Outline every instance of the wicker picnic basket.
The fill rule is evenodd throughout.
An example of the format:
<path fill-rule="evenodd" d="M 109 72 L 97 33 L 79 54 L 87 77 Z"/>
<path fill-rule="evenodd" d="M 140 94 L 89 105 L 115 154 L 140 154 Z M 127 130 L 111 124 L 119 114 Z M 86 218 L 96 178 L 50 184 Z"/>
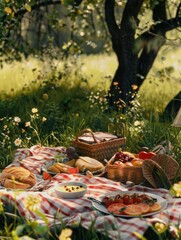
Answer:
<path fill-rule="evenodd" d="M 96 159 L 104 164 L 105 164 L 104 160 L 106 159 L 110 159 L 115 153 L 118 149 L 124 147 L 126 143 L 126 138 L 124 137 L 120 138 L 110 133 L 94 132 L 90 129 L 84 129 L 78 134 L 76 138 L 73 142 L 72 144 L 75 148 L 77 153 L 82 156 L 88 156 Z M 91 142 L 80 141 L 82 136 L 88 136 L 90 140 L 92 138 Z M 110 136 L 109 140 L 102 139 L 98 136 L 102 135 L 100 134 Z M 112 140 L 111 136 L 113 136 Z"/>
<path fill-rule="evenodd" d="M 125 183 L 128 181 L 130 181 L 136 184 L 139 184 L 144 181 L 143 171 L 142 170 L 142 166 L 135 166 L 121 165 L 117 165 L 113 163 L 114 161 L 114 155 L 108 162 L 106 166 L 107 177 L 112 180 L 118 181 L 124 183 Z"/>

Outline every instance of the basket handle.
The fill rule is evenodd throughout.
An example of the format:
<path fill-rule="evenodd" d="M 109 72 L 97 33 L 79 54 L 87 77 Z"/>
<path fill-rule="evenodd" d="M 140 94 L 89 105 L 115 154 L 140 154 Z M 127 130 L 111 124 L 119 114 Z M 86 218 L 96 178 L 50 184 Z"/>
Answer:
<path fill-rule="evenodd" d="M 100 142 L 99 138 L 96 138 L 93 132 L 90 128 L 85 128 L 87 129 L 84 129 L 81 131 L 79 133 L 76 137 L 75 141 L 79 142 L 77 141 L 79 141 L 78 137 L 85 133 L 91 133 L 92 136 L 95 143 L 99 143 Z"/>

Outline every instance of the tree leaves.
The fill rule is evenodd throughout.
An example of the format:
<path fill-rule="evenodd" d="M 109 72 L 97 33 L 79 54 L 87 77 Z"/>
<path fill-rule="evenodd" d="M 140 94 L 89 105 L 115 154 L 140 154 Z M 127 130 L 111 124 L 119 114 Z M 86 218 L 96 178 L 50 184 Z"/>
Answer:
<path fill-rule="evenodd" d="M 25 9 L 29 12 L 31 12 L 31 6 L 29 4 L 25 4 Z"/>
<path fill-rule="evenodd" d="M 66 6 L 73 5 L 74 4 L 74 0 L 62 0 L 62 4 Z"/>

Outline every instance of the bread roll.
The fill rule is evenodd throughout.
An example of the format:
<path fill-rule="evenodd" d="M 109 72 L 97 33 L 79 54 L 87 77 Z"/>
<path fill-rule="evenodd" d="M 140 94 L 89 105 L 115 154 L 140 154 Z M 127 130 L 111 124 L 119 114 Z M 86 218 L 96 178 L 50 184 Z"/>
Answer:
<path fill-rule="evenodd" d="M 104 165 L 102 163 L 95 159 L 90 157 L 84 156 L 80 156 L 76 161 L 75 166 L 78 167 L 80 172 L 86 172 L 84 171 L 88 170 L 92 172 L 103 171 L 104 167 Z"/>
<path fill-rule="evenodd" d="M 49 172 L 56 173 L 60 173 L 59 169 L 55 167 L 57 166 L 53 165 L 49 167 L 48 167 L 47 171 Z"/>
<path fill-rule="evenodd" d="M 20 189 L 25 189 L 30 188 L 36 184 L 36 178 L 34 174 L 28 170 L 22 167 L 14 166 L 6 168 L 2 171 L 2 173 L 0 177 L 0 182 L 3 186 L 7 188 Z"/>
<path fill-rule="evenodd" d="M 61 163 L 56 163 L 54 164 L 47 169 L 49 172 L 60 173 L 67 173 L 68 172 L 68 168 L 69 166 L 65 164 Z"/>

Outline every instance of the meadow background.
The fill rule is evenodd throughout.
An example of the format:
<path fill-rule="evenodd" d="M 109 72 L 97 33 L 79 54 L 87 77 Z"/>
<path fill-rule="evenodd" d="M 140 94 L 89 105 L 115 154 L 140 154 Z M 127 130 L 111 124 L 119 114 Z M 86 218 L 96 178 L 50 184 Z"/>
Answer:
<path fill-rule="evenodd" d="M 172 122 L 170 119 L 161 119 L 162 112 L 168 103 L 181 89 L 180 79 L 181 73 L 181 58 L 180 60 L 181 49 L 165 47 L 159 54 L 148 76 L 140 90 L 133 109 L 125 115 L 119 112 L 113 113 L 106 112 L 106 101 L 105 97 L 111 81 L 117 66 L 117 60 L 113 52 L 109 55 L 103 54 L 74 56 L 65 60 L 54 60 L 46 58 L 40 61 L 34 57 L 30 57 L 19 62 L 14 61 L 10 64 L 5 63 L 0 72 L 0 107 L 1 127 L 3 134 L 1 137 L 2 148 L 1 146 L 2 155 L 1 168 L 12 161 L 14 152 L 17 147 L 29 147 L 35 144 L 50 145 L 59 145 L 70 146 L 72 141 L 81 130 L 88 127 L 98 131 L 109 131 L 111 125 L 115 125 L 120 129 L 124 126 L 124 132 L 120 133 L 127 136 L 127 149 L 133 152 L 137 152 L 143 146 L 147 146 L 151 149 L 165 140 L 170 142 L 175 146 L 174 154 L 179 162 L 180 160 L 180 138 L 179 129 L 171 126 Z M 33 118 L 31 110 L 34 108 L 38 109 L 38 115 Z M 19 117 L 22 121 L 14 124 L 14 117 Z M 31 123 L 31 128 L 24 127 L 29 120 Z M 20 139 L 19 146 L 15 143 L 16 139 Z M 46 121 L 42 121 L 43 116 Z"/>
<path fill-rule="evenodd" d="M 45 59 L 42 61 L 33 57 L 29 57 L 19 62 L 14 61 L 12 64 L 4 64 L 3 68 L 0 72 L 0 98 L 2 99 L 9 96 L 16 95 L 26 88 L 38 88 L 44 79 L 50 79 L 55 72 L 61 72 L 65 70 L 65 64 L 71 73 L 70 78 L 66 80 L 66 75 L 63 79 L 69 82 L 70 85 L 75 84 L 81 80 L 77 78 L 77 72 L 79 72 L 86 81 L 87 86 L 91 88 L 96 86 L 105 91 L 109 90 L 110 83 L 117 67 L 117 61 L 115 53 L 110 54 L 82 55 L 74 59 L 70 59 L 65 62 L 60 60 Z M 158 113 L 161 113 L 170 100 L 181 90 L 181 57 L 180 59 L 181 51 L 180 47 L 164 47 L 159 53 L 157 58 L 147 78 L 139 92 L 140 101 L 145 109 L 149 108 Z M 156 110 L 152 105 L 153 101 L 156 106 Z M 63 82 L 61 77 L 61 79 L 59 83 Z"/>

